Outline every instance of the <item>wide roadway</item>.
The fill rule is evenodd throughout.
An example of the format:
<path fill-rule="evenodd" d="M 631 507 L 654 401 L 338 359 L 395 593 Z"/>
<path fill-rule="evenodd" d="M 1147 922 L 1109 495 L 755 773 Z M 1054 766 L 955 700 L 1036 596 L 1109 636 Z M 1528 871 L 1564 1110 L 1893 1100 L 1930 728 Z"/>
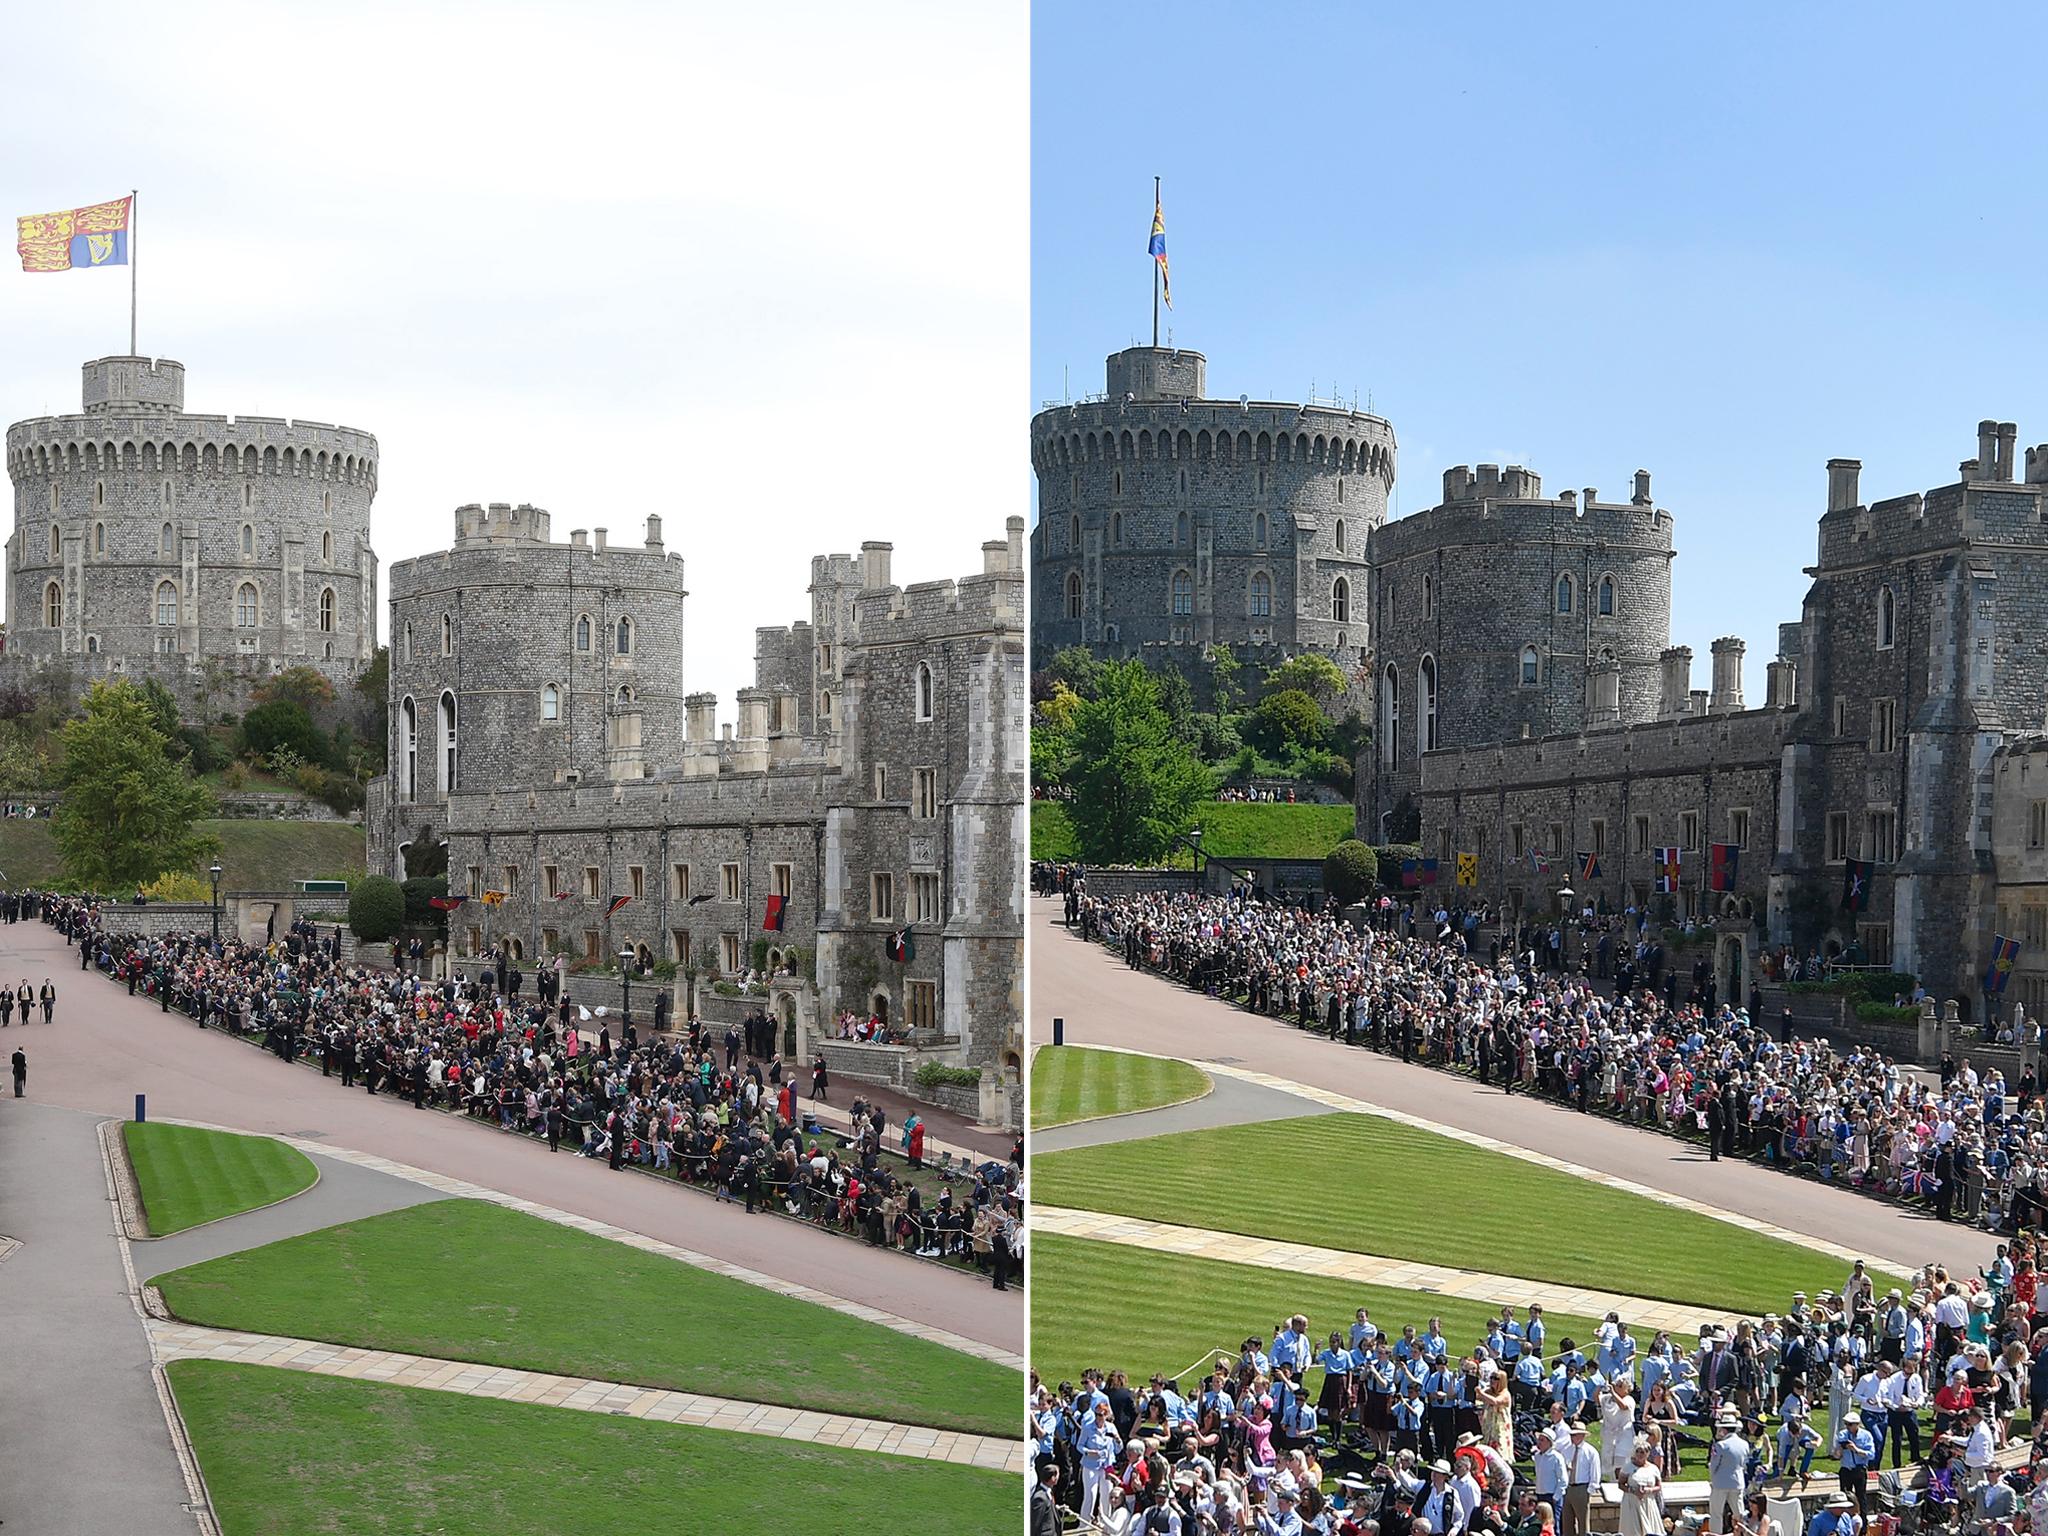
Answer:
<path fill-rule="evenodd" d="M 55 1022 L 0 1029 L 0 1058 L 24 1044 L 30 1061 L 29 1094 L 39 1101 L 128 1118 L 137 1093 L 147 1093 L 149 1114 L 268 1134 L 287 1134 L 370 1153 L 576 1213 L 1022 1354 L 1024 1327 L 1021 1291 L 995 1292 L 985 1280 L 771 1216 L 754 1214 L 634 1172 L 620 1171 L 459 1116 L 425 1110 L 386 1092 L 371 1096 L 217 1033 L 79 967 L 78 952 L 43 922 L 0 923 L 0 976 L 54 981 L 59 996 Z M 860 1090 L 843 1082 L 831 1091 L 843 1103 Z"/>
<path fill-rule="evenodd" d="M 1890 1268 L 1910 1270 L 1937 1258 L 1965 1275 L 1992 1261 L 1997 1239 L 1988 1233 L 1816 1181 L 1794 1178 L 1740 1159 L 1713 1162 L 1701 1148 L 1649 1131 L 1478 1084 L 1470 1078 L 1334 1042 L 1125 966 L 1119 956 L 1064 929 L 1058 898 L 1033 898 L 1029 926 L 1031 1039 L 1049 1043 L 1052 1018 L 1064 1017 L 1067 1045 L 1109 1045 L 1249 1068 L 1343 1093 L 1376 1105 L 1488 1136 L 1729 1211 L 1740 1212 L 1861 1252 Z M 1427 1169 L 1373 1170 L 1375 1176 L 1413 1177 L 1419 1194 L 1427 1192 Z"/>

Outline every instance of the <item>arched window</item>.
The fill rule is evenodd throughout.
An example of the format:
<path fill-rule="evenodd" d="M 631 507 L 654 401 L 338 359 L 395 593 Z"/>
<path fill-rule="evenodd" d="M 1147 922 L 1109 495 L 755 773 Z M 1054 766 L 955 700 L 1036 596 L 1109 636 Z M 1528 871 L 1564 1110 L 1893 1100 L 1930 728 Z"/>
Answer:
<path fill-rule="evenodd" d="M 1878 649 L 1890 649 L 1894 646 L 1896 627 L 1896 597 L 1892 588 L 1888 585 L 1880 588 L 1878 596 L 1878 624 L 1877 645 Z"/>
<path fill-rule="evenodd" d="M 106 533 L 104 524 L 96 522 L 93 528 L 93 551 L 96 556 L 104 556 L 106 552 Z"/>
<path fill-rule="evenodd" d="M 1268 522 L 1267 515 L 1263 512 L 1259 512 L 1255 519 L 1255 544 L 1257 548 L 1263 549 L 1267 547 L 1268 541 Z"/>
<path fill-rule="evenodd" d="M 1399 720 L 1399 680 L 1397 668 L 1391 662 L 1385 669 L 1382 680 L 1380 708 L 1380 741 L 1383 765 L 1392 766 L 1396 761 Z"/>
<path fill-rule="evenodd" d="M 1432 655 L 1425 654 L 1420 662 L 1418 703 L 1420 719 L 1420 749 L 1425 752 L 1436 750 L 1437 744 L 1437 666 Z"/>
<path fill-rule="evenodd" d="M 94 496 L 94 504 L 96 508 L 105 506 L 105 493 L 104 480 L 95 481 Z"/>
<path fill-rule="evenodd" d="M 633 696 L 631 686 L 626 684 L 621 684 L 615 692 L 615 705 L 622 708 L 630 705 L 633 701 Z"/>
<path fill-rule="evenodd" d="M 1522 686 L 1535 686 L 1539 680 L 1539 660 L 1536 648 L 1532 644 L 1523 648 L 1520 661 L 1520 681 Z"/>
<path fill-rule="evenodd" d="M 622 616 L 617 622 L 616 631 L 616 651 L 618 655 L 628 655 L 632 654 L 633 638 L 633 626 L 630 618 Z"/>
<path fill-rule="evenodd" d="M 557 685 L 548 682 L 541 690 L 540 703 L 540 712 L 542 721 L 554 721 L 559 719 L 560 707 L 560 691 Z"/>
<path fill-rule="evenodd" d="M 61 530 L 53 524 L 49 531 L 49 558 L 54 561 L 61 558 Z"/>
<path fill-rule="evenodd" d="M 1078 551 L 1081 544 L 1081 520 L 1077 514 L 1070 517 L 1069 530 L 1070 537 L 1069 542 L 1070 551 Z"/>
<path fill-rule="evenodd" d="M 252 629 L 257 627 L 259 620 L 259 601 L 258 590 L 254 584 L 245 582 L 237 588 L 235 607 L 235 623 L 237 628 Z"/>
<path fill-rule="evenodd" d="M 1435 602 L 1434 579 L 1432 575 L 1425 574 L 1422 578 L 1421 586 L 1422 592 L 1422 617 L 1426 620 L 1433 619 Z"/>
<path fill-rule="evenodd" d="M 1597 612 L 1600 617 L 1613 617 L 1616 610 L 1616 584 L 1612 575 L 1604 575 L 1600 581 L 1597 594 Z"/>
<path fill-rule="evenodd" d="M 1560 615 L 1570 614 L 1573 610 L 1575 590 L 1572 576 L 1568 572 L 1559 577 L 1556 589 L 1556 610 Z"/>
<path fill-rule="evenodd" d="M 443 656 L 452 655 L 454 638 L 451 615 L 443 614 L 440 623 L 440 651 Z"/>
<path fill-rule="evenodd" d="M 1184 512 L 1177 514 L 1176 525 L 1176 544 L 1184 546 L 1188 543 L 1189 531 L 1188 515 Z"/>
<path fill-rule="evenodd" d="M 1178 570 L 1173 573 L 1171 580 L 1171 613 L 1176 616 L 1187 616 L 1192 614 L 1192 578 L 1186 570 Z"/>
<path fill-rule="evenodd" d="M 1123 543 L 1123 529 L 1121 513 L 1117 511 L 1112 518 L 1112 544 L 1119 546 Z"/>
<path fill-rule="evenodd" d="M 829 721 L 832 714 L 832 696 L 827 692 L 821 694 L 819 712 L 821 720 Z"/>
<path fill-rule="evenodd" d="M 934 680 L 932 670 L 928 663 L 920 662 L 917 669 L 916 688 L 916 718 L 921 721 L 930 721 L 934 715 Z"/>
<path fill-rule="evenodd" d="M 1335 545 L 1337 552 L 1341 554 L 1346 551 L 1346 528 L 1345 521 L 1341 518 L 1336 520 L 1335 527 Z"/>
<path fill-rule="evenodd" d="M 336 594 L 333 588 L 324 586 L 320 595 L 318 609 L 318 622 L 320 632 L 333 633 L 336 627 Z"/>
<path fill-rule="evenodd" d="M 254 545 L 254 534 L 253 525 L 245 523 L 240 527 L 239 546 L 241 555 L 248 557 L 253 555 Z"/>
<path fill-rule="evenodd" d="M 322 534 L 321 555 L 321 562 L 331 564 L 333 559 L 333 534 L 329 531 Z"/>
<path fill-rule="evenodd" d="M 63 618 L 63 593 L 59 582 L 51 581 L 46 585 L 44 597 L 44 622 L 46 627 L 54 629 L 61 627 Z"/>
<path fill-rule="evenodd" d="M 402 700 L 400 715 L 400 759 L 402 778 L 402 798 L 409 803 L 416 798 L 417 776 L 417 713 L 414 701 L 410 695 Z"/>
<path fill-rule="evenodd" d="M 1272 610 L 1272 585 L 1270 576 L 1264 571 L 1253 572 L 1250 581 L 1250 613 L 1252 617 L 1270 617 Z"/>
<path fill-rule="evenodd" d="M 443 691 L 440 702 L 441 744 L 443 769 L 442 788 L 450 792 L 457 787 L 457 705 L 453 692 Z"/>
<path fill-rule="evenodd" d="M 160 555 L 167 557 L 171 556 L 175 551 L 175 531 L 172 523 L 167 521 L 162 524 L 160 531 Z"/>
<path fill-rule="evenodd" d="M 1082 615 L 1082 578 L 1078 572 L 1070 572 L 1067 577 L 1065 587 L 1066 617 L 1071 620 L 1079 620 Z"/>
<path fill-rule="evenodd" d="M 165 579 L 157 585 L 155 593 L 155 623 L 159 626 L 174 626 L 178 621 L 178 602 L 176 586 L 170 581 Z"/>
<path fill-rule="evenodd" d="M 591 650 L 593 625 L 589 615 L 580 615 L 575 624 L 575 648 L 578 652 L 587 653 Z"/>
<path fill-rule="evenodd" d="M 244 489 L 244 506 L 249 507 L 253 505 L 253 486 L 245 482 Z"/>
<path fill-rule="evenodd" d="M 1333 585 L 1331 599 L 1331 617 L 1333 621 L 1341 623 L 1348 622 L 1349 598 L 1348 581 L 1340 576 Z"/>

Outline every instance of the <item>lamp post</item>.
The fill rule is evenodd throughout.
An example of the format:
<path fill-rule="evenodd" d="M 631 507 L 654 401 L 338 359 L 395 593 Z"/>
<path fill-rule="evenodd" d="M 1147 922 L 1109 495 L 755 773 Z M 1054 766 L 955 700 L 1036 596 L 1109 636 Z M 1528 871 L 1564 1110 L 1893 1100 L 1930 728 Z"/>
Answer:
<path fill-rule="evenodd" d="M 621 967 L 622 993 L 622 1025 L 630 1022 L 630 982 L 633 966 L 637 959 L 636 951 L 629 947 L 622 947 L 618 956 Z"/>
<path fill-rule="evenodd" d="M 1561 969 L 1568 969 L 1570 963 L 1571 922 L 1576 900 L 1576 893 L 1567 881 L 1556 893 L 1560 918 L 1559 964 Z"/>
<path fill-rule="evenodd" d="M 1193 886 L 1196 891 L 1200 891 L 1204 883 L 1206 860 L 1202 846 L 1204 829 L 1198 824 L 1178 840 L 1180 844 L 1189 848 L 1195 856 L 1192 865 Z"/>
<path fill-rule="evenodd" d="M 223 868 L 217 859 L 210 865 L 209 872 L 212 884 L 212 937 L 214 945 L 218 947 L 220 911 L 220 883 L 223 873 Z"/>

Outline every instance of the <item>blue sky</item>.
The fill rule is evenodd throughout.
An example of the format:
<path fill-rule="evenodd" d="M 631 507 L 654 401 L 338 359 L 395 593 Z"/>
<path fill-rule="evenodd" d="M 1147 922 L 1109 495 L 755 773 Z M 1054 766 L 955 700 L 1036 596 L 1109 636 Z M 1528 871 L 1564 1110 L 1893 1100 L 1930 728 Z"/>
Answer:
<path fill-rule="evenodd" d="M 1638 467 L 1677 522 L 1673 640 L 1695 648 L 1695 686 L 1707 686 L 1709 641 L 1726 633 L 1748 640 L 1747 693 L 1758 703 L 1779 622 L 1798 618 L 1831 456 L 1860 458 L 1869 501 L 1952 482 L 1983 417 L 2017 421 L 2021 447 L 2048 440 L 2042 268 L 2048 245 L 2048 97 L 2039 72 L 2048 22 L 1992 6 L 1955 18 L 1898 7 L 1615 7 L 1081 4 L 1040 0 L 1033 6 L 1032 404 L 1102 388 L 1102 357 L 1150 334 L 1147 237 L 1153 175 L 1162 175 L 1175 294 L 1172 341 L 1207 353 L 1211 395 L 1281 398 L 1354 391 L 1394 424 L 1400 446 L 1398 512 L 1434 503 L 1447 465 L 1520 462 L 1543 475 L 1546 492 L 1591 485 L 1619 501 Z"/>

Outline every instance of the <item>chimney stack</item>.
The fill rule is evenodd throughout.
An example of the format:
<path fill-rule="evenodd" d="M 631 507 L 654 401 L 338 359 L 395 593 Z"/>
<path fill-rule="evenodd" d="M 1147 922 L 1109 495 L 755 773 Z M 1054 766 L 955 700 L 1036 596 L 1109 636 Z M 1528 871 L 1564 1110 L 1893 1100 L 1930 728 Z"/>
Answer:
<path fill-rule="evenodd" d="M 1652 504 L 1650 471 L 1638 469 L 1634 475 L 1634 491 L 1632 499 L 1632 505 L 1648 507 Z"/>
<path fill-rule="evenodd" d="M 881 541 L 864 541 L 861 547 L 862 575 L 862 589 L 869 591 L 886 588 L 891 585 L 890 573 L 893 544 Z"/>
<path fill-rule="evenodd" d="M 1675 646 L 1660 652 L 1660 691 L 1659 716 L 1665 718 L 1674 718 L 1687 713 L 1690 691 L 1691 647 Z"/>
<path fill-rule="evenodd" d="M 658 514 L 650 514 L 646 520 L 646 547 L 649 552 L 661 553 L 663 548 L 662 519 Z"/>
<path fill-rule="evenodd" d="M 1980 421 L 1977 431 L 1978 446 L 1976 460 L 1978 468 L 1977 478 L 1997 480 L 1997 450 L 1998 423 L 1989 419 Z"/>
<path fill-rule="evenodd" d="M 1861 466 L 1860 460 L 1838 458 L 1827 461 L 1828 484 L 1827 511 L 1831 512 L 1849 509 L 1858 505 L 1860 500 L 1858 484 Z"/>
<path fill-rule="evenodd" d="M 1735 637 L 1722 637 L 1712 642 L 1712 690 L 1709 708 L 1716 714 L 1736 712 L 1743 708 L 1742 685 L 1742 667 L 1746 646 L 1744 641 Z"/>

